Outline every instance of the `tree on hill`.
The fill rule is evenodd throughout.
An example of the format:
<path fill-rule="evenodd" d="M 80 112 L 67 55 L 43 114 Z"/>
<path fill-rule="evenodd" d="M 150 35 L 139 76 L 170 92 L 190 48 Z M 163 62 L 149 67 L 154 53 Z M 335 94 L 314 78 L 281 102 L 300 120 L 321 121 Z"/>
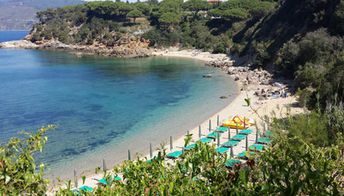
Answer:
<path fill-rule="evenodd" d="M 132 11 L 128 12 L 127 17 L 129 18 L 133 18 L 133 22 L 135 23 L 136 22 L 136 18 L 141 17 L 144 15 L 142 12 L 136 9 L 133 9 L 135 10 L 130 10 Z"/>
<path fill-rule="evenodd" d="M 181 16 L 177 13 L 172 12 L 168 12 L 163 14 L 162 14 L 160 18 L 159 17 L 159 21 L 163 26 L 167 26 L 169 30 L 173 30 L 175 25 L 177 25 L 181 20 Z"/>
<path fill-rule="evenodd" d="M 211 7 L 211 5 L 205 0 L 191 0 L 184 2 L 183 7 L 184 9 L 189 11 L 194 12 L 194 15 L 197 15 L 199 11 L 205 11 L 210 9 Z"/>

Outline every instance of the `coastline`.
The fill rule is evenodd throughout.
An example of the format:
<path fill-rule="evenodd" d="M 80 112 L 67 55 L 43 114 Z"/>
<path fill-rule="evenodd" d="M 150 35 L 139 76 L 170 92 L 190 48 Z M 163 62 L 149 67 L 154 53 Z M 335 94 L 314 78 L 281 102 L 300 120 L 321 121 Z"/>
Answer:
<path fill-rule="evenodd" d="M 217 117 L 218 115 L 220 118 L 220 122 L 231 116 L 237 115 L 249 117 L 255 120 L 259 129 L 263 129 L 261 116 L 271 116 L 275 111 L 277 119 L 278 118 L 282 117 L 288 113 L 291 114 L 295 114 L 304 112 L 303 108 L 295 107 L 297 101 L 295 96 L 290 96 L 286 98 L 274 98 L 265 100 L 261 100 L 256 94 L 257 89 L 269 88 L 274 87 L 270 84 L 259 84 L 251 83 L 242 88 L 242 86 L 246 79 L 241 78 L 236 81 L 238 89 L 236 96 L 231 102 L 219 111 L 216 112 L 200 124 L 202 128 L 202 135 L 209 133 L 208 127 L 210 119 L 212 122 L 212 128 L 216 127 Z M 160 50 L 153 53 L 153 56 L 178 57 L 183 58 L 189 58 L 202 61 L 206 64 L 211 61 L 230 60 L 225 54 L 212 54 L 205 52 L 201 52 L 193 50 L 178 50 L 174 48 L 171 50 Z M 102 172 L 95 174 L 87 174 L 85 184 L 92 187 L 95 187 L 97 183 L 94 179 L 99 179 L 103 176 Z M 184 144 L 186 132 L 173 140 L 173 147 L 172 151 L 179 150 Z M 192 143 L 199 139 L 198 132 L 198 126 L 189 129 L 189 134 L 192 134 Z M 168 141 L 161 141 L 168 145 L 163 146 L 169 153 L 170 151 Z M 251 107 L 246 106 L 245 99 L 249 98 L 251 102 Z M 141 158 L 150 157 L 148 151 L 144 156 L 140 156 Z M 81 179 L 79 177 L 78 182 L 79 185 L 83 184 Z M 153 151 L 153 156 L 157 154 L 157 150 Z M 222 67 L 221 70 L 228 71 Z"/>
<path fill-rule="evenodd" d="M 286 98 L 270 98 L 261 100 L 259 94 L 260 90 L 272 89 L 275 87 L 270 79 L 272 77 L 265 72 L 260 70 L 249 71 L 247 67 L 233 67 L 233 61 L 225 54 L 212 54 L 208 52 L 201 52 L 197 50 L 180 50 L 177 48 L 171 48 L 167 49 L 155 50 L 148 56 L 159 56 L 168 57 L 187 58 L 201 61 L 205 64 L 219 69 L 232 76 L 235 81 L 238 88 L 238 92 L 235 92 L 236 96 L 230 103 L 220 110 L 211 115 L 199 125 L 202 127 L 202 135 L 209 133 L 208 126 L 209 120 L 212 120 L 213 129 L 216 125 L 217 117 L 219 114 L 220 122 L 229 117 L 236 115 L 245 116 L 256 120 L 259 129 L 263 128 L 261 116 L 271 116 L 272 111 L 279 111 L 290 106 L 292 110 L 288 111 L 290 114 L 294 114 L 304 112 L 301 108 L 294 107 L 297 103 L 295 96 L 290 96 Z M 95 187 L 96 183 L 95 178 L 101 178 L 103 174 L 102 173 L 94 174 L 85 171 L 86 179 L 85 184 L 89 186 Z M 173 139 L 173 144 L 174 148 L 171 150 L 179 150 L 184 144 L 185 133 Z M 189 132 L 192 136 L 192 142 L 198 140 L 198 126 L 194 127 L 190 127 Z M 42 49 L 53 49 L 51 48 L 39 48 L 31 47 L 29 42 L 27 47 L 18 46 L 14 44 L 15 48 Z M 140 149 L 141 153 L 145 151 L 144 155 L 139 157 L 149 157 L 148 150 L 146 149 Z M 90 55 L 87 53 L 81 52 L 81 54 L 77 52 L 69 50 L 65 50 L 66 51 L 74 53 L 75 55 Z M 251 107 L 246 107 L 245 98 L 249 98 L 251 103 Z M 78 185 L 82 184 L 81 175 L 77 176 L 79 180 Z M 285 113 L 277 112 L 278 116 L 285 115 Z M 169 145 L 165 145 L 165 149 L 169 152 Z M 168 143 L 168 140 L 158 142 Z M 53 182 L 53 189 L 57 188 Z M 159 151 L 156 151 L 152 153 L 154 155 Z M 110 168 L 114 165 L 106 165 Z M 96 160 L 100 163 L 102 160 Z M 64 50 L 63 47 L 59 49 Z"/>

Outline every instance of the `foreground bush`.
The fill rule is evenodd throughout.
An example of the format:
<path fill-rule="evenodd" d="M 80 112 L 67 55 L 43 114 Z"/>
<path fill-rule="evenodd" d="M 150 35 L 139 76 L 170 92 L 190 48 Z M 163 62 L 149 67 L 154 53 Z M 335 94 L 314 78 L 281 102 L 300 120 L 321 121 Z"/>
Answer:
<path fill-rule="evenodd" d="M 224 166 L 225 160 L 229 157 L 223 156 L 219 156 L 215 151 L 215 147 L 199 143 L 195 149 L 187 153 L 180 159 L 172 163 L 163 159 L 165 154 L 163 150 L 154 161 L 148 163 L 146 160 L 128 161 L 121 165 L 113 169 L 114 174 L 123 174 L 123 181 L 114 181 L 105 187 L 100 186 L 92 194 L 99 195 L 336 195 L 340 194 L 340 179 L 344 173 L 344 163 L 337 146 L 320 148 L 308 143 L 297 137 L 288 138 L 287 135 L 281 134 L 275 138 L 275 144 L 265 152 L 254 157 L 250 157 L 246 163 L 231 170 Z M 73 193 L 67 190 L 62 190 L 59 194 L 63 195 Z M 109 174 L 104 177 L 111 179 Z"/>
<path fill-rule="evenodd" d="M 44 195 L 47 189 L 47 185 L 48 181 L 43 178 L 44 170 L 44 164 L 37 165 L 34 159 L 34 153 L 41 152 L 48 138 L 45 135 L 47 131 L 54 128 L 54 126 L 48 126 L 42 128 L 38 130 L 38 132 L 33 134 L 29 133 L 25 133 L 25 137 L 22 139 L 17 138 L 13 138 L 6 144 L 0 146 L 0 195 Z"/>

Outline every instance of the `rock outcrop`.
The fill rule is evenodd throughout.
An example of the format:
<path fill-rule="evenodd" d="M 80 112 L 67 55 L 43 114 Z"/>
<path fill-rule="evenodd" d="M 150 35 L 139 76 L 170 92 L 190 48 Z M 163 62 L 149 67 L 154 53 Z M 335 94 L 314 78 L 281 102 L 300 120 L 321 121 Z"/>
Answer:
<path fill-rule="evenodd" d="M 237 81 L 243 85 L 241 86 L 246 86 L 251 84 L 258 85 L 268 85 L 271 83 L 272 75 L 268 72 L 264 70 L 260 69 L 250 69 L 250 67 L 246 66 L 233 66 L 235 62 L 228 57 L 223 57 L 225 58 L 218 59 L 211 61 L 207 62 L 206 65 L 220 68 L 225 71 L 230 75 L 232 75 L 235 81 Z"/>
<path fill-rule="evenodd" d="M 148 47 L 149 41 L 142 38 L 138 38 L 134 36 L 127 35 L 122 37 L 112 46 L 107 46 L 103 44 L 98 43 L 94 43 L 91 45 L 85 45 L 65 44 L 59 41 L 54 39 L 41 41 L 33 42 L 26 40 L 22 40 L 6 42 L 0 43 L 0 48 L 13 48 L 36 49 L 44 49 L 59 50 L 70 51 L 75 53 L 79 55 L 88 54 L 93 54 L 105 56 L 128 57 L 143 57 L 150 56 L 152 52 Z"/>
<path fill-rule="evenodd" d="M 228 57 L 223 57 L 225 58 L 218 58 L 218 59 L 207 62 L 206 65 L 209 66 L 221 68 L 225 69 L 232 66 L 234 63 L 235 62 Z"/>
<path fill-rule="evenodd" d="M 16 41 L 12 41 L 4 42 L 0 43 L 0 48 L 15 48 L 32 49 L 36 49 L 40 47 L 36 44 L 26 40 L 18 40 Z"/>

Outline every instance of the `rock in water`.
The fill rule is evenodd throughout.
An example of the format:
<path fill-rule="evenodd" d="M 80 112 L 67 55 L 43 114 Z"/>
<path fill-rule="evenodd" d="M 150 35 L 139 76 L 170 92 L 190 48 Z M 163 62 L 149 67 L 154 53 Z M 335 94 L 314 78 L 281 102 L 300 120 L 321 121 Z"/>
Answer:
<path fill-rule="evenodd" d="M 12 41 L 4 42 L 0 43 L 0 48 L 16 48 L 33 49 L 37 49 L 39 46 L 36 44 L 26 40 L 15 40 L 17 41 Z"/>
<path fill-rule="evenodd" d="M 203 75 L 203 78 L 211 78 L 213 76 L 210 74 L 207 74 Z"/>

